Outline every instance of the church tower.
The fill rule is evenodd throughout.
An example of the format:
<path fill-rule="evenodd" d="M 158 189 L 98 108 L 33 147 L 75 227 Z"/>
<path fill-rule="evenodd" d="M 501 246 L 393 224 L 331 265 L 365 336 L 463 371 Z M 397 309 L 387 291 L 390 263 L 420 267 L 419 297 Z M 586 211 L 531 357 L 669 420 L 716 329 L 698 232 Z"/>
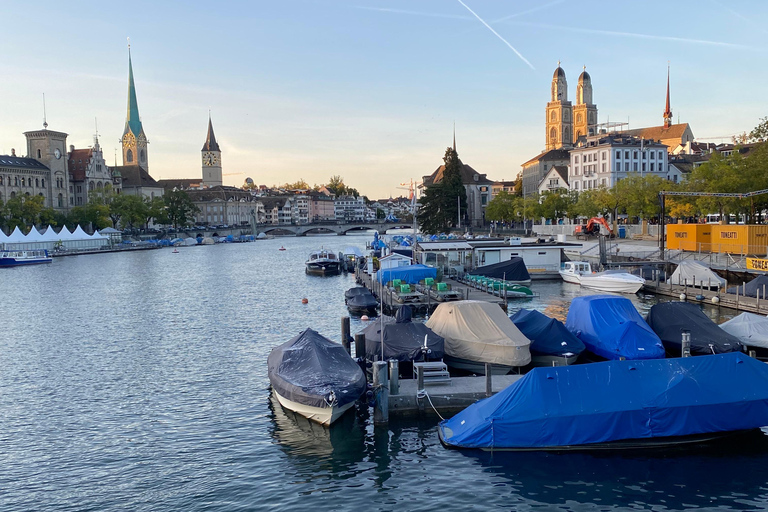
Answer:
<path fill-rule="evenodd" d="M 122 146 L 123 162 L 123 166 L 139 166 L 149 172 L 148 163 L 147 146 L 148 142 L 142 126 L 139 114 L 133 75 L 130 48 L 129 44 L 129 82 L 127 114 L 124 132 L 121 142 Z"/>
<path fill-rule="evenodd" d="M 670 105 L 670 90 L 669 69 L 668 65 L 668 75 L 666 95 L 666 105 L 665 110 L 663 114 L 664 123 L 663 124 L 664 128 L 668 128 L 671 127 L 673 117 Z"/>
<path fill-rule="evenodd" d="M 558 61 L 558 66 L 554 73 L 551 88 L 551 101 L 547 103 L 546 114 L 546 150 L 559 149 L 565 147 L 571 147 L 572 143 L 572 106 L 567 97 L 567 83 L 564 70 L 560 66 Z"/>
<path fill-rule="evenodd" d="M 576 104 L 573 108 L 573 143 L 575 144 L 581 136 L 585 136 L 594 135 L 596 131 L 597 119 L 597 106 L 593 104 L 593 93 L 591 79 L 585 68 L 579 78 L 577 87 L 576 100 Z"/>
<path fill-rule="evenodd" d="M 209 113 L 209 122 L 206 140 L 201 151 L 202 155 L 202 170 L 203 186 L 208 188 L 223 185 L 222 178 L 221 152 L 215 137 L 211 119 Z"/>

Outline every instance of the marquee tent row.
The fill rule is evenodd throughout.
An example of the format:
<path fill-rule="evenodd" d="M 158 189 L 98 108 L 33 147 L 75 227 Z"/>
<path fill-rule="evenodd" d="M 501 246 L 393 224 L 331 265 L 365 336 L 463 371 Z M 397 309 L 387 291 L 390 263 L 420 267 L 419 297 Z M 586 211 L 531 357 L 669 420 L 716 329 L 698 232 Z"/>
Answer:
<path fill-rule="evenodd" d="M 78 225 L 74 232 L 70 232 L 66 226 L 62 227 L 58 234 L 50 224 L 42 234 L 33 226 L 25 236 L 17 226 L 10 235 L 6 235 L 0 229 L 0 245 L 7 250 L 23 250 L 42 249 L 53 250 L 56 245 L 60 243 L 63 248 L 80 250 L 87 249 L 98 249 L 109 244 L 110 238 L 96 231 L 92 236 L 88 234 Z"/>

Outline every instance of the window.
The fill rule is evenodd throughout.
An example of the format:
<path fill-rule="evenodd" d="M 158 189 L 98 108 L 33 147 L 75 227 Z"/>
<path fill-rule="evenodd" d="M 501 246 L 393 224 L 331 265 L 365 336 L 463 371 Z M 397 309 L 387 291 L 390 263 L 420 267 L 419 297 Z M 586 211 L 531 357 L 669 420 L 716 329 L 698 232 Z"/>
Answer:
<path fill-rule="evenodd" d="M 37 158 L 41 158 L 42 154 L 41 155 L 41 150 L 39 149 L 37 149 Z"/>
<path fill-rule="evenodd" d="M 605 173 L 606 171 L 606 163 L 602 163 L 601 172 Z"/>
<path fill-rule="evenodd" d="M 645 172 L 646 170 L 646 164 L 644 161 L 642 164 L 642 171 Z"/>
<path fill-rule="evenodd" d="M 621 164 L 620 162 L 616 162 L 615 164 L 615 168 L 616 172 L 620 172 L 621 170 Z"/>
<path fill-rule="evenodd" d="M 644 161 L 647 157 L 647 152 L 643 152 L 642 154 L 642 158 Z"/>
<path fill-rule="evenodd" d="M 146 157 L 144 149 L 140 150 L 140 162 L 144 162 L 146 161 Z"/>
<path fill-rule="evenodd" d="M 678 176 L 676 173 L 673 177 L 673 180 L 676 184 L 678 181 Z"/>
<path fill-rule="evenodd" d="M 126 153 L 126 159 L 128 163 L 133 162 L 133 153 L 131 149 L 128 149 Z"/>
<path fill-rule="evenodd" d="M 577 167 L 579 166 L 575 167 L 575 173 L 574 173 L 577 177 L 579 174 L 579 167 Z"/>
<path fill-rule="evenodd" d="M 618 151 L 617 149 L 616 154 L 616 159 L 621 159 L 621 151 Z"/>
<path fill-rule="evenodd" d="M 654 170 L 654 163 L 650 163 L 650 171 L 653 172 Z"/>
<path fill-rule="evenodd" d="M 655 152 L 651 152 L 650 154 L 650 158 L 651 160 L 655 159 Z"/>
<path fill-rule="evenodd" d="M 577 180 L 575 183 L 575 190 L 579 190 L 579 183 Z"/>
<path fill-rule="evenodd" d="M 625 159 L 629 159 L 630 157 L 630 153 L 629 151 L 625 151 L 625 156 L 624 154 Z"/>
<path fill-rule="evenodd" d="M 579 155 L 576 155 L 575 158 L 575 163 L 579 163 Z"/>
<path fill-rule="evenodd" d="M 629 162 L 625 162 L 625 172 L 629 172 L 630 168 L 629 166 L 630 166 Z"/>
<path fill-rule="evenodd" d="M 638 171 L 638 164 L 637 162 L 633 162 L 633 171 L 636 172 Z"/>
<path fill-rule="evenodd" d="M 604 162 L 607 158 L 607 153 L 608 152 L 604 151 L 602 153 L 602 159 Z"/>
<path fill-rule="evenodd" d="M 604 178 L 602 178 L 601 183 L 602 186 L 606 186 L 606 179 Z"/>
<path fill-rule="evenodd" d="M 659 151 L 658 155 L 658 159 L 661 160 L 663 159 L 663 151 Z"/>
<path fill-rule="evenodd" d="M 23 176 L 21 179 L 21 187 L 24 187 L 25 185 L 25 179 Z"/>
<path fill-rule="evenodd" d="M 45 185 L 45 179 L 43 179 L 45 178 L 41 179 L 41 185 L 44 189 Z"/>
<path fill-rule="evenodd" d="M 36 178 L 35 181 L 35 186 L 38 187 L 40 186 L 39 179 L 40 178 Z"/>
<path fill-rule="evenodd" d="M 636 159 L 638 158 L 638 151 L 634 151 L 633 154 L 633 158 Z"/>
<path fill-rule="evenodd" d="M 63 195 L 64 194 L 59 193 L 57 199 L 57 203 L 59 208 L 61 208 L 64 206 Z"/>

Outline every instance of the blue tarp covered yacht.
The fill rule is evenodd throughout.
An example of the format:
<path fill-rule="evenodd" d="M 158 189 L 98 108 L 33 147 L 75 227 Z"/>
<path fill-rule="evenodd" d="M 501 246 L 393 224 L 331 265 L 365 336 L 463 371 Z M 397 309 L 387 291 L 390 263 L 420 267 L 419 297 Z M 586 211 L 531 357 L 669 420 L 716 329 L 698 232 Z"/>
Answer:
<path fill-rule="evenodd" d="M 500 450 L 582 449 L 676 444 L 715 437 L 729 432 L 755 429 L 768 425 L 768 365 L 740 352 L 709 356 L 635 361 L 626 360 L 547 368 L 536 368 L 498 394 L 474 404 L 450 419 L 442 421 L 438 428 L 441 441 L 448 447 Z"/>
<path fill-rule="evenodd" d="M 593 354 L 606 359 L 652 359 L 665 357 L 665 351 L 660 339 L 648 325 L 628 298 L 611 295 L 595 295 L 574 298 L 571 303 L 566 320 L 566 327 L 578 337 Z"/>
<path fill-rule="evenodd" d="M 585 349 L 585 345 L 558 320 L 547 316 L 536 310 L 522 309 L 510 317 L 515 326 L 532 342 L 530 347 L 532 362 L 535 366 L 556 366 L 575 363 L 578 357 Z"/>

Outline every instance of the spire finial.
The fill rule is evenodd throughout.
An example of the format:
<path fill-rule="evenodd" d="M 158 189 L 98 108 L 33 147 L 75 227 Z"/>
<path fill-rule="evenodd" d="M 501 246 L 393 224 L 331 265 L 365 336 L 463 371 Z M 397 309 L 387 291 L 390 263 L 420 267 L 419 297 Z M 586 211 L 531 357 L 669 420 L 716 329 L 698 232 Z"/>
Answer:
<path fill-rule="evenodd" d="M 562 66 L 561 65 L 561 62 L 558 58 L 558 67 Z"/>
<path fill-rule="evenodd" d="M 127 41 L 129 53 L 130 53 L 130 37 L 127 37 Z"/>
<path fill-rule="evenodd" d="M 42 94 L 43 98 L 43 104 L 44 116 L 44 120 L 43 125 L 44 129 L 47 129 L 48 125 L 47 120 L 46 108 L 45 101 L 45 95 L 44 93 Z"/>
<path fill-rule="evenodd" d="M 664 128 L 669 128 L 672 124 L 672 119 L 673 117 L 670 104 L 670 66 L 668 60 L 668 75 L 667 80 L 666 99 L 665 110 L 663 115 L 664 123 Z"/>
<path fill-rule="evenodd" d="M 583 71 L 586 71 L 586 65 L 583 65 Z"/>

